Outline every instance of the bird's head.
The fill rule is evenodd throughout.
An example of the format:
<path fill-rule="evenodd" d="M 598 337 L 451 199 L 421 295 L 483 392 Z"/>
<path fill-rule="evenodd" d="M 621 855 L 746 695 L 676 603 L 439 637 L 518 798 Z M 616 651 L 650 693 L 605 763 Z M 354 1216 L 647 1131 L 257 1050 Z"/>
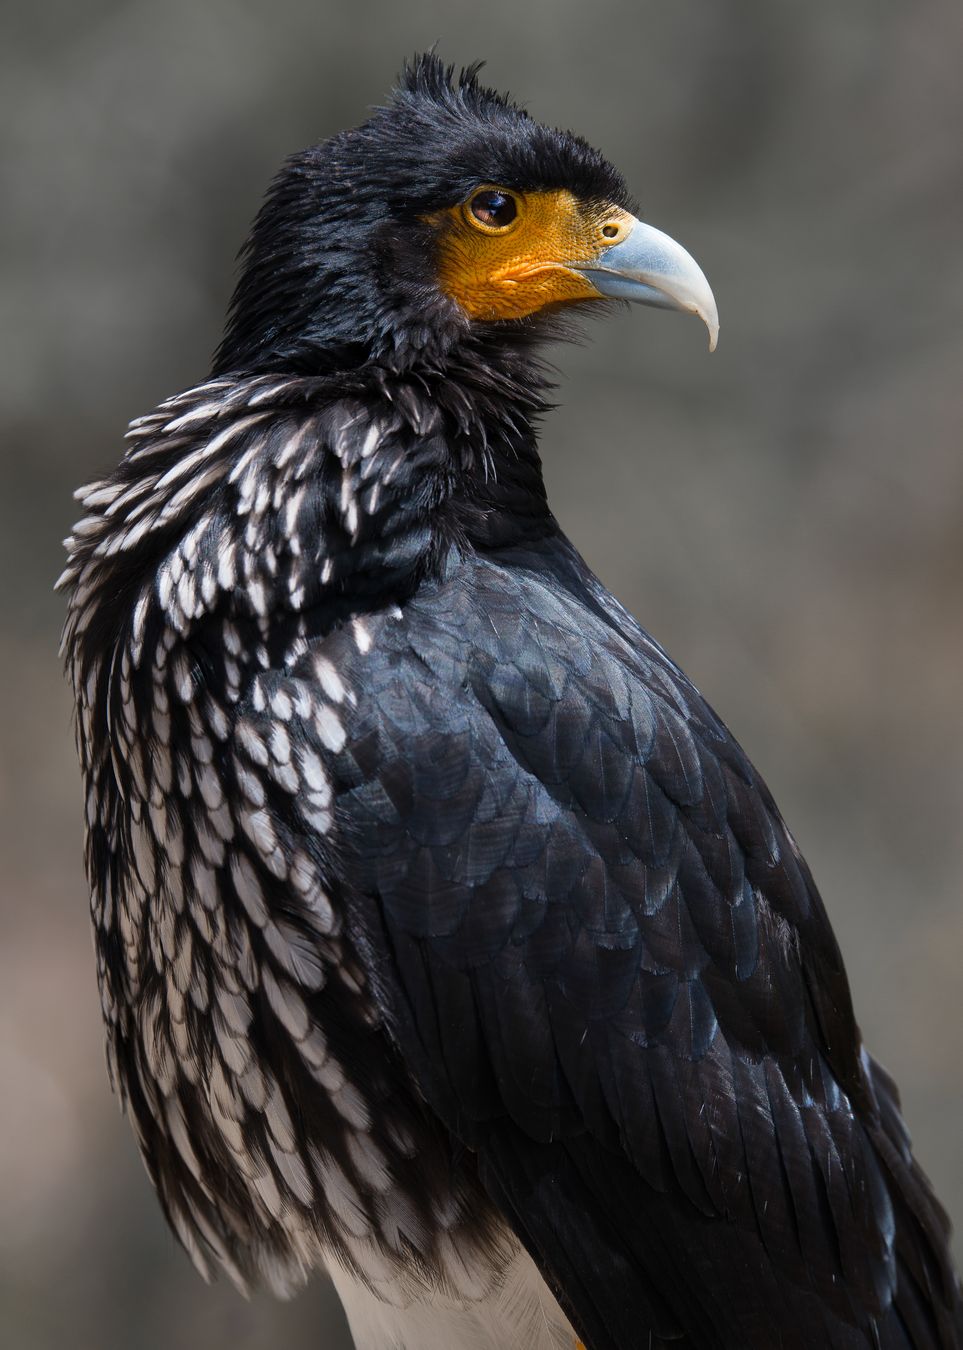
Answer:
<path fill-rule="evenodd" d="M 709 329 L 711 349 L 715 345 L 719 322 L 711 288 L 693 258 L 668 236 L 635 218 L 623 178 L 602 155 L 576 136 L 541 125 L 506 98 L 479 84 L 475 67 L 457 77 L 432 53 L 407 66 L 390 102 L 360 126 L 289 158 L 268 194 L 245 247 L 243 268 L 215 371 L 327 370 L 372 359 L 402 366 L 420 358 L 434 359 L 478 333 L 531 333 L 563 307 L 612 297 L 699 314 Z"/>

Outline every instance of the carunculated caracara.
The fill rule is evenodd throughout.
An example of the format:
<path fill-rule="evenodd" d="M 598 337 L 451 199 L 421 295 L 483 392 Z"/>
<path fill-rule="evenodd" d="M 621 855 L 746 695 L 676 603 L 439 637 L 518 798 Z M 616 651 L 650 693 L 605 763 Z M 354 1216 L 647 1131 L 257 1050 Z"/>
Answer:
<path fill-rule="evenodd" d="M 622 177 L 594 150 L 428 55 L 409 67 L 389 102 L 364 124 L 290 158 L 275 181 L 251 233 L 224 338 L 208 378 L 132 424 L 121 463 L 79 494 L 86 512 L 68 544 L 66 658 L 75 691 L 97 956 L 110 1070 L 169 1221 L 199 1268 L 288 1291 L 316 1268 L 329 1269 L 363 1350 L 634 1350 L 950 1350 L 963 1344 L 959 1289 L 948 1255 L 948 1223 L 911 1153 L 894 1085 L 862 1047 L 839 950 L 811 876 L 757 771 L 685 675 L 594 576 L 554 520 L 546 500 L 536 439 L 546 386 L 538 349 L 568 315 L 613 297 L 698 313 L 716 338 L 716 305 L 701 269 L 676 242 L 636 218 Z"/>

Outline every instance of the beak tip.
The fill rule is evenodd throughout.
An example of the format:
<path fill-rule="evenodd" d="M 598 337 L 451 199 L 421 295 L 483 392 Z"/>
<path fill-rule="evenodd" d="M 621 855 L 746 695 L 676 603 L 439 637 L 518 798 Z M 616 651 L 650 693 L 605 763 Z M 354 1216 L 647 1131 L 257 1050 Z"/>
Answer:
<path fill-rule="evenodd" d="M 693 311 L 702 319 L 708 331 L 709 347 L 710 354 L 716 350 L 720 328 L 718 313 L 714 299 L 708 289 L 708 282 L 706 288 L 708 292 L 708 303 L 697 303 L 692 306 Z"/>

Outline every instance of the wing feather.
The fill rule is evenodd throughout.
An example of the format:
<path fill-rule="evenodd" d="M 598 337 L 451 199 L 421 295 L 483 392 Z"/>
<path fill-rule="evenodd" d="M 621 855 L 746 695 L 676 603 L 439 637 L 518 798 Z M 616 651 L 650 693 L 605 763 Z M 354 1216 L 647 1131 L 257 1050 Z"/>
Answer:
<path fill-rule="evenodd" d="M 614 603 L 606 613 L 593 580 L 561 583 L 566 568 L 527 570 L 474 559 L 379 630 L 375 661 L 343 645 L 360 700 L 338 798 L 355 922 L 375 960 L 399 1048 L 428 1103 L 479 1156 L 481 1173 L 595 1350 L 656 1343 L 760 1349 L 775 1344 L 838 1347 L 953 1347 L 956 1291 L 946 1257 L 946 1227 L 908 1150 L 894 1094 L 861 1050 L 841 958 L 812 879 L 766 789 L 739 748 L 681 673 Z"/>

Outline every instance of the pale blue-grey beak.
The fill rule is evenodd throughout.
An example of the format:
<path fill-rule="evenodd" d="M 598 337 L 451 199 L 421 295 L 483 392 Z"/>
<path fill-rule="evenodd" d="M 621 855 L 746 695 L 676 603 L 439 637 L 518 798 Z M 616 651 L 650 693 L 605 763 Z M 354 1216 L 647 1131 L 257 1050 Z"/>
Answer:
<path fill-rule="evenodd" d="M 716 348 L 719 329 L 717 306 L 707 279 L 691 255 L 668 235 L 636 219 L 625 238 L 609 247 L 589 263 L 569 264 L 586 278 L 600 294 L 658 307 L 691 312 L 701 317 L 708 329 L 710 352 Z"/>

